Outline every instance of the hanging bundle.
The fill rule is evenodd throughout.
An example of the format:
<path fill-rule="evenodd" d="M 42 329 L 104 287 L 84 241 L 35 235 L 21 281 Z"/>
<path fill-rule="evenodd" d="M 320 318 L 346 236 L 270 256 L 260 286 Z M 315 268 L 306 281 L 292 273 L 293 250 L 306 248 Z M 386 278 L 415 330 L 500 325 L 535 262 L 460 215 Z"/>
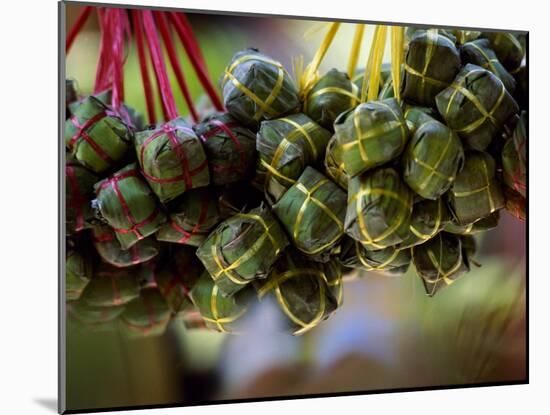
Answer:
<path fill-rule="evenodd" d="M 93 269 L 91 258 L 76 251 L 72 250 L 66 254 L 65 277 L 65 291 L 66 299 L 70 301 L 77 300 L 80 296 L 92 277 Z"/>
<path fill-rule="evenodd" d="M 399 244 L 399 249 L 404 249 L 419 245 L 430 240 L 442 230 L 449 231 L 447 227 L 451 223 L 452 218 L 448 208 L 443 198 L 435 200 L 422 200 L 414 204 L 410 222 L 409 231 L 408 235 L 403 242 Z"/>
<path fill-rule="evenodd" d="M 124 305 L 139 295 L 139 284 L 134 274 L 126 268 L 119 268 L 113 267 L 105 263 L 100 263 L 98 269 L 94 270 L 93 278 L 90 281 L 82 293 L 81 298 L 86 304 L 95 307 L 110 307 Z"/>
<path fill-rule="evenodd" d="M 163 334 L 170 320 L 170 311 L 162 296 L 157 288 L 153 287 L 141 290 L 138 297 L 129 302 L 126 306 L 124 312 L 120 315 L 121 326 L 126 334 L 130 337 L 140 337 L 157 336 Z"/>
<path fill-rule="evenodd" d="M 527 143 L 527 133 L 526 129 L 527 121 L 527 116 L 526 112 L 522 112 L 519 120 L 515 128 L 511 137 L 507 139 L 502 150 L 502 159 L 503 177 L 505 185 L 525 198 L 526 197 L 527 161 L 526 147 Z"/>
<path fill-rule="evenodd" d="M 342 245 L 342 251 L 339 258 L 340 262 L 344 267 L 368 271 L 375 271 L 390 275 L 400 275 L 406 272 L 411 262 L 410 249 L 401 249 L 394 246 L 378 250 L 370 250 L 365 248 L 361 243 L 350 238 L 346 238 Z"/>
<path fill-rule="evenodd" d="M 324 165 L 327 175 L 337 184 L 343 189 L 347 191 L 348 185 L 349 177 L 345 170 L 343 158 L 342 149 L 338 144 L 336 134 L 328 142 L 325 155 Z"/>
<path fill-rule="evenodd" d="M 69 155 L 66 156 L 65 173 L 66 185 L 65 189 L 66 201 L 66 217 L 65 228 L 67 235 L 84 230 L 92 225 L 94 216 L 90 203 L 94 193 L 94 184 L 98 181 L 98 177 L 80 164 Z"/>
<path fill-rule="evenodd" d="M 482 32 L 481 37 L 488 39 L 490 47 L 495 53 L 499 60 L 511 74 L 515 74 L 519 69 L 525 54 L 524 49 L 515 34 L 502 32 Z"/>

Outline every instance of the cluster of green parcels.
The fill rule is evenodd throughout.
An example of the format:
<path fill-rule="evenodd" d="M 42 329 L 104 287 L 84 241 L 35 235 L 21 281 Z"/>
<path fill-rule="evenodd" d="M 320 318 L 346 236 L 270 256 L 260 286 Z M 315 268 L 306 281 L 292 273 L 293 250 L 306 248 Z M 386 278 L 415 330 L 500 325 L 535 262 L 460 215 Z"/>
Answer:
<path fill-rule="evenodd" d="M 342 303 L 342 277 L 356 269 L 397 276 L 413 266 L 430 296 L 469 271 L 475 251 L 474 234 L 496 227 L 503 207 L 525 219 L 526 175 L 526 74 L 523 41 L 514 34 L 408 29 L 400 99 L 395 99 L 390 69 L 383 66 L 379 99 L 362 103 L 363 76 L 351 78 L 336 68 L 319 77 L 304 97 L 283 65 L 251 48 L 234 54 L 220 80 L 227 113 L 212 113 L 194 126 L 183 118 L 145 127 L 142 117 L 124 104 L 117 112 L 109 107 L 109 92 L 79 99 L 72 82 L 67 81 L 66 162 L 66 224 L 67 244 L 66 289 L 69 316 L 76 321 L 98 329 L 118 326 L 133 336 L 162 334 L 171 319 L 181 320 L 187 327 L 205 327 L 231 333 L 254 303 L 270 297 L 278 304 L 293 334 L 303 334 L 330 316 Z"/>

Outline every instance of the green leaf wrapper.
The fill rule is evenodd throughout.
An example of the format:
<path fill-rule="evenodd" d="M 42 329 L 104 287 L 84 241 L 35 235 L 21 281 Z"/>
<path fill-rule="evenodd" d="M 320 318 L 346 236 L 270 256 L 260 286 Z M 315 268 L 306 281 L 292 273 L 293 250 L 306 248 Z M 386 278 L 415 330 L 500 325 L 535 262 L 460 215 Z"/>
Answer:
<path fill-rule="evenodd" d="M 498 59 L 494 51 L 490 48 L 489 39 L 477 39 L 463 45 L 461 49 L 461 56 L 464 63 L 468 63 L 476 65 L 488 70 L 498 77 L 503 83 L 509 93 L 513 95 L 516 87 L 516 82 L 514 78 L 503 66 Z"/>
<path fill-rule="evenodd" d="M 445 202 L 442 198 L 435 200 L 422 200 L 414 204 L 409 229 L 409 233 L 407 237 L 403 242 L 398 245 L 400 249 L 409 248 L 423 243 L 429 240 L 442 230 L 447 230 L 446 226 L 451 223 L 452 218 Z"/>
<path fill-rule="evenodd" d="M 90 202 L 94 194 L 94 185 L 98 180 L 97 176 L 75 161 L 71 156 L 67 155 L 65 170 L 65 179 L 66 185 L 65 189 L 66 199 L 65 207 L 66 217 L 65 228 L 67 234 L 72 234 L 92 226 L 94 215 Z"/>
<path fill-rule="evenodd" d="M 473 151 L 467 152 L 464 167 L 457 176 L 449 193 L 449 198 L 452 210 L 456 218 L 459 225 L 467 225 L 487 216 L 500 209 L 504 206 L 504 200 L 500 186 L 495 177 L 495 163 L 492 157 L 488 153 Z"/>
<path fill-rule="evenodd" d="M 193 127 L 195 132 L 202 142 L 208 161 L 211 183 L 215 185 L 222 185 L 246 179 L 250 177 L 256 164 L 256 135 L 247 128 L 243 127 L 232 117 L 228 114 L 215 114 Z"/>
<path fill-rule="evenodd" d="M 171 317 L 169 309 L 165 301 L 157 288 L 152 287 L 141 290 L 139 296 L 131 301 L 127 304 L 124 311 L 120 317 L 121 326 L 126 334 L 130 337 L 145 337 L 162 335 L 165 331 Z"/>
<path fill-rule="evenodd" d="M 332 69 L 319 79 L 311 89 L 303 104 L 303 112 L 320 125 L 327 129 L 332 130 L 334 121 L 339 114 L 352 108 L 359 104 L 360 99 L 359 95 L 360 91 L 357 86 L 349 78 L 347 74 L 336 69 Z"/>
<path fill-rule="evenodd" d="M 139 285 L 133 271 L 126 268 L 119 268 L 113 267 L 105 263 L 101 263 L 95 271 L 93 277 L 84 290 L 81 296 L 81 300 L 85 301 L 87 305 L 98 307 L 110 307 L 124 305 L 139 295 Z"/>
<path fill-rule="evenodd" d="M 277 204 L 273 205 L 273 210 L 285 229 L 295 247 L 306 254 L 317 257 L 322 260 L 328 259 L 325 254 L 329 254 L 331 250 L 340 240 L 344 234 L 344 222 L 346 213 L 347 197 L 346 193 L 323 175 L 311 167 L 307 167 L 297 181 L 282 197 Z"/>
<path fill-rule="evenodd" d="M 459 53 L 453 41 L 436 30 L 419 31 L 413 35 L 409 45 L 404 68 L 405 74 L 403 81 L 403 91 L 402 95 L 404 99 L 420 105 L 434 107 L 436 95 L 451 83 L 459 71 L 461 65 Z"/>
<path fill-rule="evenodd" d="M 229 296 L 242 289 L 253 280 L 266 278 L 273 263 L 288 244 L 288 240 L 283 230 L 269 210 L 263 205 L 246 213 L 239 213 L 224 221 L 211 233 L 203 244 L 197 249 L 197 255 L 215 282 L 222 294 Z"/>
<path fill-rule="evenodd" d="M 520 41 L 518 39 L 514 34 L 505 32 L 483 32 L 481 36 L 488 39 L 491 48 L 495 53 L 502 65 L 512 74 L 518 70 L 522 62 L 525 53 Z"/>
<path fill-rule="evenodd" d="M 294 335 L 300 335 L 315 327 L 321 322 L 327 319 L 337 308 L 342 301 L 342 271 L 340 265 L 336 260 L 326 263 L 319 263 L 308 259 L 296 251 L 287 250 L 275 264 L 267 280 L 255 283 L 260 300 L 269 295 L 273 295 L 277 303 L 286 317 Z"/>
<path fill-rule="evenodd" d="M 434 200 L 443 195 L 451 186 L 464 162 L 464 152 L 462 144 L 458 136 L 450 129 L 443 124 L 427 115 L 419 115 L 420 119 L 418 125 L 404 152 L 402 160 L 403 166 L 403 177 L 405 181 L 413 191 L 424 198 Z"/>
<path fill-rule="evenodd" d="M 320 126 L 304 114 L 295 114 L 284 118 L 262 122 L 257 137 L 257 149 L 259 157 L 255 181 L 257 186 L 263 190 L 266 198 L 270 204 L 275 203 L 284 193 L 299 178 L 306 166 L 322 162 L 327 144 L 330 138 L 330 132 Z"/>
<path fill-rule="evenodd" d="M 414 27 L 407 27 L 405 31 L 405 37 L 408 42 L 406 43 L 410 43 L 414 37 L 420 34 L 426 34 L 430 30 L 435 33 L 439 36 L 444 36 L 450 40 L 453 44 L 457 43 L 457 34 L 453 30 L 439 29 L 435 29 L 428 27 L 420 27 L 416 26 Z"/>
<path fill-rule="evenodd" d="M 218 205 L 220 216 L 222 220 L 226 219 L 238 213 L 244 212 L 259 206 L 262 202 L 263 198 L 260 192 L 248 182 L 238 182 L 218 188 Z"/>
<path fill-rule="evenodd" d="M 156 234 L 156 238 L 161 241 L 197 246 L 203 243 L 212 228 L 221 221 L 216 194 L 211 188 L 200 188 L 188 191 L 175 201 L 171 205 L 169 221 L 160 227 Z"/>
<path fill-rule="evenodd" d="M 413 263 L 419 276 L 422 278 L 428 296 L 432 296 L 441 289 L 451 284 L 460 276 L 469 271 L 469 262 L 463 253 L 463 249 L 460 237 L 452 234 L 441 232 L 429 241 L 412 249 Z"/>
<path fill-rule="evenodd" d="M 407 125 L 400 107 L 394 98 L 382 101 L 373 101 L 359 105 L 354 109 L 341 114 L 335 121 L 334 126 L 337 138 L 337 145 L 340 149 L 344 163 L 345 171 L 352 177 L 373 168 L 381 165 L 399 156 L 405 147 L 409 133 Z"/>
<path fill-rule="evenodd" d="M 76 251 L 72 250 L 67 253 L 66 259 L 65 278 L 66 276 L 65 285 L 65 292 L 66 300 L 69 301 L 77 300 L 80 296 L 92 277 L 93 269 L 90 258 Z"/>
<path fill-rule="evenodd" d="M 340 262 L 344 267 L 369 271 L 376 271 L 392 275 L 405 273 L 411 261 L 410 249 L 399 249 L 396 247 L 390 247 L 379 250 L 367 250 L 361 243 L 350 238 L 346 238 L 342 245 L 342 251 L 339 258 Z"/>
<path fill-rule="evenodd" d="M 115 231 L 122 248 L 127 249 L 142 239 L 154 233 L 166 220 L 165 214 L 159 209 L 158 203 L 151 191 L 141 177 L 136 164 L 132 163 L 108 178 L 99 182 L 94 186 L 97 198 L 92 202 L 99 214 Z"/>
<path fill-rule="evenodd" d="M 526 220 L 527 213 L 526 198 L 522 196 L 522 195 L 507 187 L 504 187 L 505 206 L 507 211 L 517 218 L 524 221 Z"/>
<path fill-rule="evenodd" d="M 184 246 L 178 246 L 171 252 L 170 259 L 155 275 L 155 280 L 158 287 L 172 313 L 178 318 L 182 315 L 194 309 L 194 306 L 190 296 L 190 292 L 204 271 L 204 268 L 196 256 L 196 250 L 190 247 Z"/>
<path fill-rule="evenodd" d="M 102 173 L 111 167 L 125 156 L 132 139 L 132 132 L 117 114 L 113 112 L 96 98 L 90 96 L 76 105 L 73 111 L 73 116 L 65 122 L 65 143 L 72 155 L 83 165 L 96 173 Z"/>
<path fill-rule="evenodd" d="M 164 204 L 190 189 L 207 186 L 210 180 L 206 155 L 199 139 L 191 127 L 180 117 L 170 122 L 156 126 L 151 129 L 136 133 L 135 142 L 137 156 L 143 174 L 154 192 Z"/>
<path fill-rule="evenodd" d="M 336 134 L 329 141 L 326 150 L 324 164 L 327 175 L 337 184 L 343 189 L 347 191 L 349 178 L 348 174 L 345 171 L 342 152 L 342 148 L 338 144 Z"/>
<path fill-rule="evenodd" d="M 120 316 L 124 310 L 126 306 L 102 307 L 91 306 L 81 300 L 80 300 L 67 303 L 67 313 L 69 318 L 73 321 L 89 330 L 98 331 L 112 330 L 117 327 L 116 324 Z"/>
<path fill-rule="evenodd" d="M 223 295 L 208 273 L 204 272 L 191 291 L 191 297 L 195 305 L 198 309 L 207 327 L 225 333 L 235 332 L 238 321 L 246 312 L 254 299 L 254 290 L 249 286 L 229 297 Z"/>
<path fill-rule="evenodd" d="M 524 197 L 526 197 L 526 193 L 527 187 L 526 183 L 527 175 L 527 168 L 526 164 L 527 160 L 526 150 L 527 138 L 527 133 L 526 129 L 527 121 L 527 113 L 523 112 L 515 128 L 511 138 L 508 138 L 502 150 L 502 162 L 504 183 L 509 187 Z"/>
<path fill-rule="evenodd" d="M 160 251 L 160 243 L 152 236 L 143 239 L 139 241 L 126 250 L 121 247 L 120 243 L 116 237 L 116 233 L 109 226 L 103 225 L 95 225 L 92 230 L 94 247 L 102 259 L 106 262 L 116 267 L 126 267 L 136 265 L 147 261 L 157 256 Z"/>
<path fill-rule="evenodd" d="M 374 170 L 352 178 L 349 183 L 348 196 L 348 205 L 345 220 L 345 231 L 349 236 L 363 244 L 368 249 L 377 250 L 402 243 L 408 236 L 412 210 L 413 194 L 408 188 L 394 169 L 389 167 Z"/>
<path fill-rule="evenodd" d="M 256 127 L 261 120 L 268 119 L 273 119 L 296 110 L 299 106 L 298 90 L 289 75 L 280 63 L 260 53 L 255 49 L 246 49 L 235 54 L 225 70 L 225 74 L 221 82 L 224 104 L 228 112 L 237 119 L 246 125 Z"/>
<path fill-rule="evenodd" d="M 451 85 L 437 95 L 436 100 L 438 110 L 446 122 L 447 126 L 455 131 L 468 147 L 478 150 L 484 150 L 503 126 L 508 119 L 518 112 L 518 106 L 500 79 L 487 70 L 475 65 L 467 64 L 461 71 Z"/>
<path fill-rule="evenodd" d="M 78 91 L 76 83 L 77 82 L 73 79 L 66 79 L 66 98 L 65 96 L 66 119 L 70 117 L 71 111 L 70 113 L 69 105 L 74 102 L 78 99 Z"/>
<path fill-rule="evenodd" d="M 495 211 L 495 212 L 484 218 L 478 220 L 472 223 L 465 225 L 459 225 L 454 221 L 450 221 L 443 226 L 443 230 L 449 233 L 466 236 L 488 231 L 497 227 L 500 217 L 500 211 Z"/>

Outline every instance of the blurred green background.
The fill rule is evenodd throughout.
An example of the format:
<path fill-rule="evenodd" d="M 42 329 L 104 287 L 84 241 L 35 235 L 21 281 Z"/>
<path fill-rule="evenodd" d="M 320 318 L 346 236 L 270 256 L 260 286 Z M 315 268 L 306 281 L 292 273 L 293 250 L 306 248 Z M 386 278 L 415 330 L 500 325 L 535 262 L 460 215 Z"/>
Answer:
<path fill-rule="evenodd" d="M 69 409 L 140 405 L 197 403 L 219 399 L 230 399 L 474 383 L 524 380 L 526 376 L 525 263 L 526 225 L 503 213 L 499 227 L 478 239 L 480 252 L 476 260 L 483 264 L 431 299 L 425 296 L 420 279 L 411 271 L 402 277 L 390 278 L 368 272 L 345 284 L 343 308 L 314 330 L 299 338 L 277 332 L 279 317 L 272 304 L 266 303 L 243 322 L 249 334 L 234 336 L 200 330 L 190 330 L 173 320 L 164 336 L 130 341 L 117 331 L 88 331 L 69 322 L 67 333 L 67 396 Z M 211 76 L 216 84 L 226 64 L 235 52 L 246 47 L 254 47 L 282 62 L 292 75 L 292 59 L 302 54 L 308 63 L 324 35 L 323 25 L 317 22 L 286 19 L 190 14 L 188 16 L 200 44 Z M 66 63 L 67 76 L 76 79 L 83 95 L 92 92 L 99 44 L 97 17 L 93 14 L 74 44 Z M 125 66 L 126 102 L 145 114 L 145 103 L 135 48 L 132 47 Z M 344 24 L 321 67 L 322 72 L 333 67 L 345 69 L 355 25 Z M 178 46 L 187 80 L 194 99 L 206 105 L 200 86 L 182 49 Z M 80 11 L 79 6 L 67 5 L 67 25 L 69 29 Z M 365 63 L 373 27 L 366 31 L 360 61 Z M 188 114 L 183 99 L 172 77 L 178 107 L 183 115 Z"/>

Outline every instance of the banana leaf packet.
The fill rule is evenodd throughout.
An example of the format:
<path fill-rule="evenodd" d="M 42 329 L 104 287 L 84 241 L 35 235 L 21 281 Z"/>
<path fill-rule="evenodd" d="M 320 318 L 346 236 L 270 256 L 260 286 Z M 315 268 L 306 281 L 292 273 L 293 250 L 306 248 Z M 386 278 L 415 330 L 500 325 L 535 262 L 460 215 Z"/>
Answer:
<path fill-rule="evenodd" d="M 319 125 L 304 114 L 294 114 L 287 117 L 262 122 L 257 137 L 256 147 L 259 154 L 256 175 L 254 182 L 257 188 L 263 190 L 267 201 L 271 205 L 277 202 L 281 197 L 296 181 L 308 165 L 316 165 L 323 160 L 326 147 L 331 136 L 330 132 Z"/>
<path fill-rule="evenodd" d="M 328 130 L 332 130 L 334 121 L 338 115 L 358 105 L 360 101 L 360 91 L 357 86 L 349 78 L 347 74 L 336 69 L 332 69 L 318 80 L 309 92 L 303 104 L 303 112 L 320 125 Z"/>
<path fill-rule="evenodd" d="M 171 121 L 140 132 L 135 134 L 135 145 L 137 157 L 144 177 L 161 202 L 165 203 L 191 189 L 206 186 L 210 183 L 210 178 L 207 159 L 201 142 L 191 127 L 181 117 Z"/>
<path fill-rule="evenodd" d="M 372 250 L 378 250 L 399 244 L 408 237 L 413 206 L 413 194 L 402 180 L 397 171 L 390 167 L 382 167 L 352 178 L 349 183 L 348 196 L 348 203 L 345 220 L 345 233 L 361 243 L 366 248 Z"/>
<path fill-rule="evenodd" d="M 188 246 L 178 246 L 170 253 L 170 258 L 155 275 L 156 284 L 172 313 L 177 318 L 194 309 L 190 294 L 191 290 L 197 282 L 204 271 L 204 268 L 196 256 L 196 250 Z"/>
<path fill-rule="evenodd" d="M 504 67 L 512 74 L 516 73 L 520 69 L 525 52 L 518 38 L 514 34 L 507 32 L 482 32 L 481 37 L 488 39 L 491 49 L 493 50 Z"/>
<path fill-rule="evenodd" d="M 411 261 L 410 249 L 400 249 L 395 246 L 390 247 L 379 250 L 367 250 L 361 243 L 350 238 L 346 238 L 342 245 L 342 249 L 339 260 L 342 265 L 347 268 L 357 269 L 365 271 L 373 271 L 393 275 L 399 275 L 405 273 L 408 268 Z"/>
<path fill-rule="evenodd" d="M 230 114 L 217 114 L 209 117 L 193 127 L 196 134 L 201 140 L 207 157 L 210 174 L 210 182 L 214 185 L 223 185 L 247 179 L 250 177 L 256 164 L 256 136 L 253 132 L 239 124 Z"/>
<path fill-rule="evenodd" d="M 133 132 L 123 121 L 118 114 L 111 110 L 95 97 L 89 96 L 77 104 L 73 111 L 73 115 L 66 121 L 64 134 L 66 146 L 73 156 L 83 165 L 95 173 L 102 173 L 112 167 L 125 156 L 133 138 Z"/>
<path fill-rule="evenodd" d="M 495 211 L 495 212 L 470 224 L 462 225 L 458 224 L 455 219 L 448 222 L 443 226 L 443 230 L 448 233 L 450 233 L 464 236 L 469 235 L 473 235 L 487 231 L 496 228 L 498 224 L 500 217 L 500 211 Z"/>
<path fill-rule="evenodd" d="M 413 110 L 408 113 L 418 113 L 411 117 L 417 117 L 417 128 L 408 143 L 402 157 L 403 171 L 403 177 L 408 186 L 416 193 L 426 199 L 436 200 L 448 191 L 464 163 L 464 152 L 462 144 L 457 134 L 442 123 L 432 118 L 420 110 Z"/>
<path fill-rule="evenodd" d="M 215 227 L 221 220 L 216 193 L 212 188 L 198 188 L 186 192 L 180 197 L 172 202 L 169 208 L 169 221 L 161 226 L 156 234 L 157 240 L 162 241 L 195 246 L 201 245 L 207 237 L 211 229 Z"/>
<path fill-rule="evenodd" d="M 136 163 L 132 163 L 107 178 L 95 184 L 96 199 L 92 203 L 96 211 L 96 215 L 103 219 L 115 232 L 122 249 L 128 249 L 139 241 L 156 232 L 159 227 L 166 221 L 166 216 L 160 209 L 157 201 L 150 189 L 141 177 Z"/>
<path fill-rule="evenodd" d="M 517 192 L 505 186 L 503 190 L 504 195 L 505 199 L 505 207 L 507 211 L 515 217 L 525 222 L 527 215 L 527 207 L 526 198 Z"/>
<path fill-rule="evenodd" d="M 453 40 L 442 34 L 436 29 L 417 31 L 412 37 L 409 44 L 404 67 L 405 75 L 403 79 L 402 95 L 405 100 L 423 106 L 434 107 L 436 95 L 449 86 L 459 71 L 461 66 L 460 56 Z"/>
<path fill-rule="evenodd" d="M 234 333 L 238 332 L 239 321 L 246 313 L 255 300 L 255 293 L 252 287 L 248 286 L 231 296 L 223 296 L 218 286 L 207 272 L 204 272 L 191 291 L 191 297 L 195 305 L 199 311 L 206 326 L 211 329 L 224 333 Z"/>
<path fill-rule="evenodd" d="M 435 200 L 422 200 L 414 204 L 409 229 L 409 233 L 406 239 L 398 245 L 398 249 L 404 249 L 425 243 L 434 237 L 442 230 L 447 230 L 447 226 L 452 222 L 452 216 L 443 198 Z"/>
<path fill-rule="evenodd" d="M 527 156 L 526 152 L 527 142 L 527 112 L 522 112 L 519 120 L 513 132 L 512 137 L 508 138 L 504 145 L 502 152 L 502 163 L 504 183 L 522 196 L 526 198 L 527 184 Z"/>
<path fill-rule="evenodd" d="M 336 119 L 334 126 L 337 138 L 337 146 L 342 147 L 338 150 L 342 154 L 345 170 L 350 177 L 355 176 L 373 168 L 389 162 L 399 156 L 404 149 L 409 136 L 409 131 L 398 102 L 394 98 L 386 100 L 369 102 L 361 104 L 354 109 L 343 113 Z"/>
<path fill-rule="evenodd" d="M 347 194 L 330 180 L 313 168 L 308 166 L 296 182 L 273 207 L 273 211 L 287 232 L 293 245 L 302 252 L 323 261 L 328 260 L 331 251 L 344 235 L 344 225 L 347 203 Z"/>
<path fill-rule="evenodd" d="M 454 30 L 440 29 L 435 29 L 428 27 L 422 27 L 416 26 L 414 27 L 407 27 L 405 31 L 405 37 L 408 42 L 412 41 L 413 38 L 420 33 L 425 34 L 428 30 L 432 30 L 434 32 L 439 36 L 444 36 L 450 40 L 455 45 L 458 41 L 458 37 Z"/>
<path fill-rule="evenodd" d="M 309 259 L 298 252 L 288 249 L 275 264 L 267 280 L 254 282 L 260 300 L 272 295 L 288 320 L 288 324 L 294 335 L 301 335 L 315 327 L 334 313 L 341 302 L 342 271 L 339 263 L 335 260 L 328 263 L 320 263 Z"/>
<path fill-rule="evenodd" d="M 507 121 L 519 111 L 519 107 L 499 78 L 489 71 L 476 65 L 467 64 L 460 72 L 450 86 L 439 93 L 436 98 L 437 109 L 449 127 L 457 133 L 467 147 L 481 151 L 487 148 L 491 142 Z"/>
<path fill-rule="evenodd" d="M 93 266 L 90 257 L 82 254 L 75 250 L 69 250 L 66 257 L 65 276 L 65 299 L 68 301 L 73 301 L 79 298 L 92 277 L 93 273 Z"/>
<path fill-rule="evenodd" d="M 461 49 L 461 57 L 463 62 L 473 64 L 481 67 L 490 71 L 501 80 L 509 93 L 513 95 L 516 88 L 516 82 L 514 78 L 499 61 L 494 51 L 490 47 L 490 43 L 488 39 L 478 39 L 464 44 Z"/>
<path fill-rule="evenodd" d="M 94 194 L 94 184 L 99 180 L 98 176 L 93 173 L 77 162 L 73 157 L 68 154 L 65 166 L 65 189 L 66 199 L 65 208 L 66 216 L 65 229 L 67 234 L 72 234 L 79 232 L 92 226 L 94 222 L 94 213 L 91 204 Z"/>
<path fill-rule="evenodd" d="M 122 331 L 129 337 L 134 338 L 140 338 L 158 336 L 162 335 L 165 331 L 171 318 L 171 314 L 167 304 L 157 288 L 151 287 L 140 291 L 139 296 L 128 303 L 120 317 Z"/>
<path fill-rule="evenodd" d="M 487 216 L 504 207 L 504 199 L 499 182 L 495 179 L 496 168 L 494 159 L 487 153 L 475 151 L 468 151 L 466 155 L 464 167 L 457 176 L 449 192 L 449 198 L 451 210 L 459 225 L 467 225 Z"/>
<path fill-rule="evenodd" d="M 94 247 L 102 260 L 118 268 L 133 266 L 150 260 L 158 255 L 161 248 L 159 242 L 152 236 L 142 239 L 128 249 L 122 249 L 120 243 L 116 237 L 116 233 L 108 225 L 97 225 L 92 228 L 92 236 Z"/>
<path fill-rule="evenodd" d="M 327 175 L 337 184 L 343 189 L 347 191 L 349 179 L 349 177 L 345 170 L 343 159 L 342 150 L 340 146 L 338 146 L 336 134 L 329 140 L 325 154 L 324 166 Z"/>
<path fill-rule="evenodd" d="M 300 104 L 297 87 L 283 66 L 278 62 L 262 54 L 256 49 L 246 49 L 235 54 L 225 70 L 221 83 L 224 105 L 230 114 L 245 125 L 256 128 L 262 120 L 278 118 L 285 114 L 293 112 L 298 109 Z"/>
<path fill-rule="evenodd" d="M 421 278 L 428 296 L 433 296 L 441 289 L 451 284 L 462 275 L 469 271 L 469 263 L 468 258 L 464 251 L 460 236 L 450 234 L 445 232 L 441 232 L 424 244 L 412 248 L 412 260 L 418 274 Z"/>
<path fill-rule="evenodd" d="M 197 250 L 197 255 L 216 284 L 222 295 L 230 296 L 241 290 L 253 280 L 266 278 L 272 265 L 289 243 L 284 231 L 267 207 L 262 205 L 246 213 L 239 213 L 220 223 Z"/>

